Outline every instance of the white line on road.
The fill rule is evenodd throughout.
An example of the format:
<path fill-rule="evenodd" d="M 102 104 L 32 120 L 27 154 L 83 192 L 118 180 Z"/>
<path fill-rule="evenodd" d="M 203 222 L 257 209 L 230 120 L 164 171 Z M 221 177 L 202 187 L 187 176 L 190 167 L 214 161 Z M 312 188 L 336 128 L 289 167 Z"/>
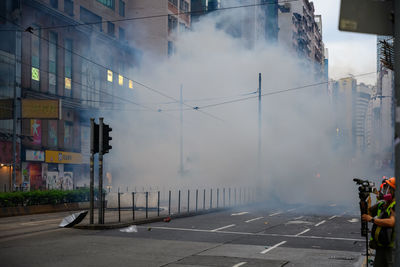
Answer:
<path fill-rule="evenodd" d="M 229 228 L 235 226 L 235 224 L 230 224 L 232 225 L 229 225 L 222 227 L 212 230 L 211 231 L 211 232 L 215 232 L 223 229 Z"/>
<path fill-rule="evenodd" d="M 337 217 L 337 215 L 335 215 L 331 217 L 328 219 L 331 220 Z"/>
<path fill-rule="evenodd" d="M 295 235 L 295 236 L 299 236 L 311 230 L 309 229 L 307 229 L 303 231 Z"/>
<path fill-rule="evenodd" d="M 261 254 L 265 254 L 270 251 L 279 246 L 287 242 L 285 241 L 283 241 L 273 246 L 268 248 L 268 249 L 263 250 L 265 251 L 260 252 Z"/>
<path fill-rule="evenodd" d="M 269 216 L 273 216 L 281 214 L 283 212 L 278 212 L 274 213 L 269 215 Z"/>
<path fill-rule="evenodd" d="M 296 210 L 294 208 L 292 209 L 287 210 L 287 212 L 290 212 Z"/>
<path fill-rule="evenodd" d="M 305 216 L 300 216 L 296 218 L 293 219 L 298 220 L 304 217 Z"/>
<path fill-rule="evenodd" d="M 247 223 L 257 220 L 264 218 L 265 217 L 259 217 L 257 218 L 256 218 L 245 221 Z"/>
<path fill-rule="evenodd" d="M 314 225 L 316 226 L 316 227 L 326 222 L 325 220 L 324 220 L 320 222 Z"/>
<path fill-rule="evenodd" d="M 230 215 L 232 216 L 238 216 L 243 215 L 248 213 L 250 212 L 239 212 L 241 213 L 236 213 Z"/>
<path fill-rule="evenodd" d="M 239 263 L 232 266 L 233 267 L 239 267 L 247 263 L 248 262 L 241 262 Z"/>
<path fill-rule="evenodd" d="M 267 236 L 280 237 L 295 238 L 312 239 L 331 240 L 346 241 L 350 241 L 365 242 L 365 239 L 346 238 L 334 237 L 309 236 L 302 236 L 278 234 L 258 233 L 241 232 L 223 231 L 217 231 L 198 229 L 184 228 L 162 227 L 157 227 L 155 226 L 151 228 L 153 229 L 168 230 L 185 231 L 198 232 L 208 233 L 229 234 L 243 235 L 256 236 Z M 138 228 L 146 228 L 143 226 L 138 226 Z"/>

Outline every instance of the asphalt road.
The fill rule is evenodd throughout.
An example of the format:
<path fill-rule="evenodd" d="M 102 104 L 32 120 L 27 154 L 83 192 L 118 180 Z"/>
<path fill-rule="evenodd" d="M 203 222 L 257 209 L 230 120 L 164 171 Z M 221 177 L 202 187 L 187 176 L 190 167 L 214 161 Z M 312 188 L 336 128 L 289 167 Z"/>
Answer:
<path fill-rule="evenodd" d="M 198 216 L 176 219 L 168 223 L 160 222 L 136 227 L 137 232 L 122 232 L 118 229 L 97 231 L 57 228 L 60 219 L 69 213 L 49 214 L 4 218 L 0 219 L 0 255 L 2 266 L 173 266 L 178 267 L 191 266 L 360 266 L 365 258 L 361 255 L 365 250 L 365 239 L 360 236 L 360 228 L 359 215 L 352 215 L 345 213 L 339 213 L 333 208 L 327 206 L 324 212 L 310 213 L 307 207 L 300 207 L 269 210 L 259 207 L 252 208 L 246 207 Z"/>

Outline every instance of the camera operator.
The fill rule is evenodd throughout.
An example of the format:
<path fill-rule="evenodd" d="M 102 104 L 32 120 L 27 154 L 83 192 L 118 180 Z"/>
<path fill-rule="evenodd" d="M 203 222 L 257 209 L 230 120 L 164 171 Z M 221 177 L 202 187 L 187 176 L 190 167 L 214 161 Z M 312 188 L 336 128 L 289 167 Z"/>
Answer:
<path fill-rule="evenodd" d="M 381 200 L 376 205 L 372 206 L 369 210 L 374 217 L 367 214 L 362 214 L 362 221 L 373 222 L 373 226 L 371 232 L 370 247 L 376 250 L 374 265 L 375 267 L 380 266 L 393 266 L 394 260 L 394 253 L 392 253 L 395 240 L 395 233 L 394 229 L 395 225 L 395 198 L 394 200 L 396 186 L 394 177 L 393 177 L 384 181 L 381 193 Z"/>

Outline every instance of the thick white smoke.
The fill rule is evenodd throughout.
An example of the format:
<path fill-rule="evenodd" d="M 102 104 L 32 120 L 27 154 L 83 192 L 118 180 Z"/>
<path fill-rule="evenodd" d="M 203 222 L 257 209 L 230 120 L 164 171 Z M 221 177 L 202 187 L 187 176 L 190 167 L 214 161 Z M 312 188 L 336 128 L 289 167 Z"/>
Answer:
<path fill-rule="evenodd" d="M 135 85 L 135 101 L 153 109 L 137 111 L 135 106 L 126 106 L 126 110 L 113 113 L 113 149 L 109 157 L 112 162 L 113 183 L 115 187 L 131 187 L 185 188 L 236 187 L 261 188 L 264 198 L 273 198 L 289 203 L 357 205 L 357 190 L 352 181 L 352 177 L 370 177 L 375 174 L 361 159 L 351 161 L 348 151 L 335 150 L 333 145 L 335 130 L 333 109 L 330 105 L 326 84 L 318 85 L 262 97 L 262 153 L 260 174 L 258 170 L 258 101 L 256 92 L 258 87 L 258 74 L 262 73 L 262 93 L 270 93 L 282 90 L 320 83 L 306 66 L 304 59 L 298 58 L 284 46 L 259 43 L 251 50 L 239 39 L 232 37 L 217 27 L 219 17 L 206 17 L 193 27 L 192 31 L 180 34 L 176 46 L 176 53 L 166 61 L 145 55 L 140 69 L 133 70 L 136 80 L 173 98 L 179 100 L 181 84 L 183 89 L 183 153 L 184 173 L 180 175 L 180 102 L 160 95 L 142 86 Z M 253 98 L 228 104 L 210 105 L 247 97 Z"/>

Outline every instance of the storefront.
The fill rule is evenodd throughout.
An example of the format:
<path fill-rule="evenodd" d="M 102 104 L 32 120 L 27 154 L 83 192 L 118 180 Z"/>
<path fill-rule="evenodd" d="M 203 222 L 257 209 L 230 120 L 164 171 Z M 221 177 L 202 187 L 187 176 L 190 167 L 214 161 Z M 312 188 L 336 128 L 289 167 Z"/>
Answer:
<path fill-rule="evenodd" d="M 82 162 L 82 155 L 79 153 L 61 151 L 57 151 L 45 150 L 45 163 L 42 169 L 43 173 L 43 177 L 45 177 L 46 181 L 46 185 L 48 189 L 55 189 L 70 190 L 74 189 L 76 184 L 74 175 L 76 175 L 80 173 L 81 166 Z"/>
<path fill-rule="evenodd" d="M 46 181 L 42 174 L 42 167 L 45 157 L 44 151 L 38 150 L 30 150 L 25 150 L 25 155 L 24 160 L 22 164 L 22 182 L 21 186 L 26 190 L 42 190 L 46 189 Z"/>

